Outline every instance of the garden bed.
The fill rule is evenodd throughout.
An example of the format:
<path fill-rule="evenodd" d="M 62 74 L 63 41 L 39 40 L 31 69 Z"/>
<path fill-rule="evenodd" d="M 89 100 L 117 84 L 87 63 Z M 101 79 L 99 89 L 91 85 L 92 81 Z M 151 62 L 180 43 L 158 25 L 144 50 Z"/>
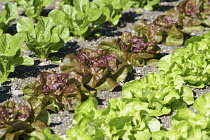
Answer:
<path fill-rule="evenodd" d="M 130 9 L 122 14 L 123 16 L 120 21 L 116 26 L 111 25 L 107 24 L 102 25 L 107 28 L 97 31 L 102 35 L 98 38 L 92 37 L 86 40 L 82 40 L 74 38 L 66 43 L 64 47 L 60 49 L 58 53 L 51 54 L 51 56 L 57 56 L 63 58 L 70 53 L 76 54 L 78 49 L 83 48 L 91 48 L 96 49 L 99 44 L 103 41 L 109 41 L 114 38 L 118 38 L 122 36 L 122 32 L 131 32 L 135 33 L 134 28 L 134 23 L 141 19 L 145 19 L 149 23 L 153 20 L 159 15 L 165 14 L 163 13 L 176 5 L 181 1 L 161 1 L 154 9 L 153 11 L 147 11 L 143 10 L 139 13 L 136 13 L 134 9 Z M 35 60 L 35 64 L 32 66 L 17 66 L 14 72 L 8 76 L 13 80 L 2 83 L 0 89 L 0 102 L 1 104 L 6 101 L 13 101 L 18 103 L 22 100 L 23 96 L 22 88 L 28 84 L 33 83 L 40 72 L 49 71 L 55 71 L 60 73 L 59 65 L 49 60 L 46 62 L 44 62 L 35 56 L 31 51 L 27 50 L 22 52 L 23 54 L 27 54 Z M 58 136 L 65 137 L 65 131 L 72 127 L 71 123 L 73 118 L 73 112 L 65 111 L 59 111 L 59 114 L 51 114 L 51 122 L 50 127 Z M 99 109 L 104 109 L 111 98 L 116 98 L 121 97 L 122 88 L 117 88 L 113 91 L 97 91 L 97 97 L 99 104 Z M 124 85 L 125 83 L 135 79 L 140 79 L 149 73 L 156 72 L 158 71 L 156 64 L 150 66 L 134 67 L 133 71 L 127 78 L 125 82 L 119 84 Z M 165 55 L 172 54 L 174 50 L 184 46 L 169 46 L 158 44 L 161 49 L 161 53 L 157 56 L 159 59 Z M 157 117 L 161 122 L 165 128 L 170 129 L 170 119 L 173 114 L 167 116 Z M 210 93 L 210 87 L 207 86 L 203 89 L 193 89 L 195 98 L 196 98 L 202 94 Z M 192 33 L 185 35 L 185 40 L 192 36 L 205 34 L 209 30 L 207 27 L 205 31 L 193 31 Z M 45 8 L 43 15 L 45 15 L 51 10 L 56 8 L 56 2 Z M 15 26 L 16 22 L 13 22 L 8 31 L 9 33 L 14 34 L 16 29 L 15 30 Z M 4 8 L 4 2 L 0 2 L 0 13 Z"/>

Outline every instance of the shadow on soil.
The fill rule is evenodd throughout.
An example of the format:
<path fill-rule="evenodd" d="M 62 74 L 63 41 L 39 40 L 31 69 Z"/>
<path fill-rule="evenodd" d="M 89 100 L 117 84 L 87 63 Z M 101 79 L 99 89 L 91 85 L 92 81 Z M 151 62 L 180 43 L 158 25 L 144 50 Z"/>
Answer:
<path fill-rule="evenodd" d="M 40 73 L 41 71 L 50 69 L 58 67 L 58 65 L 56 64 L 45 65 L 41 66 L 39 65 L 41 61 L 37 60 L 36 61 L 35 59 L 34 64 L 33 66 L 26 66 L 22 65 L 16 66 L 15 71 L 9 74 L 9 78 L 22 78 L 33 77 L 37 77 Z"/>
<path fill-rule="evenodd" d="M 71 54 L 77 55 L 77 50 L 81 47 L 78 46 L 78 42 L 67 42 L 64 47 L 60 48 L 58 52 L 50 54 L 49 58 L 50 57 L 55 56 L 61 58 L 59 59 L 63 59 L 66 55 Z"/>
<path fill-rule="evenodd" d="M 98 101 L 98 105 L 105 105 L 102 103 L 106 100 L 104 99 L 102 99 L 98 97 L 96 97 L 97 101 Z"/>
<path fill-rule="evenodd" d="M 12 96 L 11 92 L 10 94 L 7 93 L 11 90 L 11 86 L 9 86 L 3 85 L 3 84 L 6 84 L 6 82 L 4 83 L 3 82 L 1 87 L 0 88 L 0 103 L 1 103 L 11 98 Z"/>
<path fill-rule="evenodd" d="M 156 5 L 155 7 L 154 5 L 153 11 L 159 11 L 164 12 L 169 10 L 175 6 L 162 5 Z"/>

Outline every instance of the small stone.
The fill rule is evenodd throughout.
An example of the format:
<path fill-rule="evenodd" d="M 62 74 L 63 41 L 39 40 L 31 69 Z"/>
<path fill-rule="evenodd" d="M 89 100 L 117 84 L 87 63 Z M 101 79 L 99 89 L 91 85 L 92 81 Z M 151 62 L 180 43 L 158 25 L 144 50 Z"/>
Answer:
<path fill-rule="evenodd" d="M 66 135 L 63 135 L 59 137 L 63 138 L 66 138 L 68 136 Z"/>
<path fill-rule="evenodd" d="M 17 97 L 23 96 L 23 92 L 20 90 L 15 90 L 11 91 L 14 96 L 19 96 Z"/>
<path fill-rule="evenodd" d="M 138 76 L 134 78 L 136 79 L 134 80 L 137 80 L 142 79 L 140 78 L 142 77 Z"/>
<path fill-rule="evenodd" d="M 142 73 L 142 70 L 136 70 L 137 75 L 138 74 Z"/>

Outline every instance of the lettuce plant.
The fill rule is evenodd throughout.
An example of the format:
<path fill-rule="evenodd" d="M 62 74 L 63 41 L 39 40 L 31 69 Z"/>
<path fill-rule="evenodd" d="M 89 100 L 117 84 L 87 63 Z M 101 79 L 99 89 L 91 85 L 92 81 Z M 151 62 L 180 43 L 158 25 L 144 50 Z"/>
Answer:
<path fill-rule="evenodd" d="M 148 24 L 143 20 L 141 20 L 134 25 L 134 30 L 137 31 L 139 36 L 144 38 L 149 41 L 154 40 L 158 43 L 162 42 L 160 43 L 167 45 L 169 45 L 178 46 L 183 44 L 183 40 L 184 38 L 183 33 L 180 32 L 177 27 L 174 23 L 173 19 L 168 16 L 162 15 L 164 16 L 158 16 L 154 21 L 153 23 L 149 24 Z M 160 21 L 159 25 L 155 23 L 154 22 L 158 22 Z"/>
<path fill-rule="evenodd" d="M 127 64 L 127 62 L 122 58 L 117 55 L 104 50 L 97 49 L 95 50 L 84 48 L 85 49 L 80 49 L 77 56 L 70 54 L 65 57 L 63 61 L 60 65 L 60 69 L 65 72 L 69 72 L 67 71 L 72 70 L 75 72 L 80 76 L 82 80 L 79 80 L 83 83 L 93 88 L 100 90 L 112 90 L 120 84 L 116 81 L 123 82 L 127 76 L 132 70 L 132 66 Z"/>
<path fill-rule="evenodd" d="M 44 129 L 43 129 L 41 134 L 43 135 L 37 135 L 30 138 L 29 140 L 64 140 L 62 138 L 54 134 L 53 135 L 49 127 L 48 127 Z"/>
<path fill-rule="evenodd" d="M 153 10 L 153 6 L 159 3 L 161 1 L 159 0 L 129 0 L 131 1 L 135 4 L 132 5 L 133 8 L 141 8 L 142 10 L 142 8 L 149 11 Z"/>
<path fill-rule="evenodd" d="M 110 42 L 108 42 L 104 41 L 100 43 L 98 47 L 102 49 L 117 53 L 130 63 L 135 66 L 142 66 L 158 60 L 153 59 L 157 56 L 155 55 L 160 52 L 160 48 L 157 45 L 156 41 L 152 40 L 148 42 L 144 38 L 136 36 L 132 36 L 132 33 L 128 32 L 124 32 L 122 35 L 122 38 L 114 39 Z"/>
<path fill-rule="evenodd" d="M 1 0 L 4 1 L 9 1 L 17 3 L 17 6 L 22 9 L 24 9 L 24 11 L 25 15 L 31 18 L 36 19 L 39 17 L 42 11 L 45 7 L 45 6 L 49 5 L 54 1 L 52 0 Z"/>
<path fill-rule="evenodd" d="M 47 127 L 48 120 L 49 116 L 46 110 L 43 110 L 37 114 L 34 114 L 33 110 L 30 104 L 25 100 L 24 100 L 18 104 L 13 102 L 6 102 L 2 105 L 0 105 L 0 131 L 1 129 L 0 138 L 1 140 L 5 139 L 10 140 L 14 140 L 25 139 L 35 134 L 38 135 L 40 134 L 40 130 L 41 130 Z"/>
<path fill-rule="evenodd" d="M 54 22 L 59 25 L 69 26 L 69 30 L 75 37 L 80 38 L 87 38 L 94 30 L 101 29 L 100 25 L 106 22 L 108 22 L 114 25 L 118 24 L 119 20 L 122 16 L 122 13 L 130 8 L 135 5 L 135 7 L 141 6 L 142 9 L 143 5 L 147 3 L 147 6 L 144 8 L 151 9 L 150 5 L 154 5 L 158 0 L 149 1 L 125 0 L 94 0 L 90 2 L 88 1 L 90 0 L 73 0 L 71 5 L 68 4 L 60 6 L 61 10 L 56 9 L 50 12 L 49 16 L 53 18 Z"/>
<path fill-rule="evenodd" d="M 122 16 L 123 11 L 125 11 L 132 7 L 135 3 L 131 0 L 93 0 L 92 2 L 95 4 L 99 7 L 103 7 L 108 8 L 109 12 L 110 13 L 106 13 L 109 14 L 108 21 L 109 22 L 114 25 L 117 25 L 119 21 L 119 20 Z"/>
<path fill-rule="evenodd" d="M 0 78 L 0 83 L 2 83 L 8 80 L 9 73 L 14 72 L 16 66 L 21 65 L 32 65 L 34 64 L 34 60 L 31 58 L 27 56 L 20 56 L 20 48 L 22 45 L 24 40 L 24 36 L 23 35 L 18 33 L 19 34 L 15 34 L 17 35 L 12 36 L 9 34 L 0 34 Z"/>
<path fill-rule="evenodd" d="M 200 24 L 202 24 L 202 20 L 201 13 L 205 12 L 204 11 L 204 3 L 206 0 L 188 0 L 180 2 L 175 8 L 174 8 L 170 10 L 165 14 L 168 15 L 173 15 L 171 16 L 176 17 L 175 23 L 179 26 L 179 28 L 182 32 L 187 33 L 191 32 L 193 30 L 202 30 L 205 28 Z M 210 9 L 210 5 L 206 3 L 208 6 Z"/>
<path fill-rule="evenodd" d="M 185 48 L 181 48 L 176 50 L 175 51 L 172 55 L 169 55 L 164 57 L 160 60 L 158 65 L 159 71 L 163 71 L 166 73 L 172 73 L 181 77 L 184 81 L 184 83 L 192 87 L 201 88 L 202 88 L 206 85 L 210 85 L 210 78 L 209 76 L 210 70 L 209 51 L 210 47 L 209 42 L 210 36 L 210 32 L 201 36 L 196 36 L 189 39 L 185 42 Z"/>
<path fill-rule="evenodd" d="M 144 111 L 141 110 L 141 104 L 138 100 L 134 99 L 124 99 L 120 98 L 112 99 L 109 102 L 107 109 L 101 110 L 97 110 L 97 101 L 93 98 L 89 98 L 88 100 L 79 105 L 75 111 L 73 123 L 73 128 L 71 128 L 66 132 L 68 140 L 75 139 L 95 140 L 99 139 L 116 140 L 123 139 L 144 140 L 148 140 L 152 137 L 151 133 L 158 131 L 162 129 L 162 127 L 160 123 L 157 119 L 147 116 Z"/>
<path fill-rule="evenodd" d="M 71 110 L 70 111 L 74 110 L 75 106 L 79 104 L 90 96 L 92 96 L 90 92 L 83 87 L 81 83 L 69 74 L 67 73 L 62 73 L 58 74 L 54 72 L 41 72 L 37 77 L 35 82 L 28 85 L 23 88 L 23 93 L 25 94 L 24 98 L 28 100 L 33 106 L 35 112 L 39 112 L 42 109 L 46 109 L 53 112 L 57 112 L 61 109 Z"/>
<path fill-rule="evenodd" d="M 7 31 L 8 27 L 9 27 L 10 23 L 16 19 L 17 19 L 18 15 L 18 11 L 16 6 L 14 4 L 10 3 L 6 3 L 5 5 L 5 9 L 0 15 L 0 34 L 3 32 Z"/>
<path fill-rule="evenodd" d="M 203 29 L 203 24 L 209 26 L 210 26 L 209 19 L 210 21 L 209 9 L 210 11 L 210 4 L 208 0 L 190 0 L 188 1 L 184 1 L 180 2 L 177 6 L 177 10 L 181 16 L 179 17 L 183 18 L 181 20 L 184 27 L 185 28 L 181 30 L 184 30 L 185 32 L 189 32 L 194 29 L 201 30 Z"/>
<path fill-rule="evenodd" d="M 162 139 L 169 140 L 173 138 L 174 139 L 206 139 L 206 140 L 210 138 L 209 134 L 210 132 L 210 128 L 209 123 L 210 125 L 209 112 L 209 105 L 210 95 L 209 93 L 205 95 L 204 94 L 199 97 L 196 99 L 194 105 L 193 103 L 193 108 L 196 109 L 196 113 L 191 110 L 185 106 L 181 107 L 172 118 L 172 126 L 171 130 L 167 131 L 163 130 L 161 131 L 155 132 L 152 134 L 154 140 L 158 140 Z"/>
<path fill-rule="evenodd" d="M 110 12 L 108 8 L 106 7 L 97 7 L 97 5 L 91 2 L 88 1 L 90 0 L 74 0 L 73 3 L 74 6 L 68 5 L 63 5 L 59 8 L 61 8 L 61 10 L 56 9 L 52 11 L 49 13 L 49 17 L 52 17 L 54 21 L 55 24 L 60 25 L 66 26 L 69 28 L 69 32 L 73 34 L 75 37 L 80 38 L 85 38 L 89 36 L 93 31 L 98 29 L 101 28 L 96 26 L 99 25 L 105 22 L 109 19 L 109 14 Z"/>
<path fill-rule="evenodd" d="M 24 35 L 25 35 L 25 42 L 27 46 L 28 50 L 29 49 L 34 52 L 36 56 L 42 59 L 46 59 L 51 53 L 57 52 L 60 48 L 64 46 L 64 42 L 68 40 L 69 38 L 69 33 L 67 28 L 63 26 L 54 26 L 53 19 L 49 17 L 40 17 L 35 27 L 34 26 L 33 22 L 28 18 L 23 18 L 17 21 L 17 28 L 18 32 Z M 22 48 L 25 49 L 27 49 L 26 48 Z"/>
<path fill-rule="evenodd" d="M 155 39 L 158 43 L 161 42 L 164 44 L 169 45 L 178 46 L 183 44 L 183 33 L 189 33 L 193 31 L 194 30 L 204 30 L 204 25 L 209 26 L 209 22 L 210 18 L 208 12 L 210 9 L 210 5 L 207 0 L 186 0 L 181 2 L 176 6 L 177 7 L 171 9 L 168 11 L 163 15 L 158 16 L 158 17 L 150 24 L 145 23 L 142 19 L 140 22 L 136 23 L 134 29 L 138 32 L 139 36 L 143 37 L 149 40 Z"/>
<path fill-rule="evenodd" d="M 209 24 L 210 18 L 210 13 L 209 15 L 210 11 L 209 13 L 210 9 L 210 6 L 209 1 L 205 0 L 204 0 L 203 5 L 203 11 L 199 14 L 201 14 L 202 23 L 208 26 L 210 26 L 210 22 Z"/>
<path fill-rule="evenodd" d="M 187 105 L 191 105 L 194 101 L 193 97 L 193 93 L 191 89 L 187 87 L 182 86 L 184 82 L 182 78 L 178 76 L 171 74 L 164 74 L 164 72 L 161 72 L 157 73 L 151 73 L 144 77 L 143 79 L 131 81 L 127 83 L 123 86 L 122 93 L 122 97 L 125 98 L 137 98 L 142 102 L 142 106 L 144 106 L 144 108 L 150 116 L 159 116 L 169 114 L 172 110 L 176 110 L 181 106 L 187 104 Z"/>

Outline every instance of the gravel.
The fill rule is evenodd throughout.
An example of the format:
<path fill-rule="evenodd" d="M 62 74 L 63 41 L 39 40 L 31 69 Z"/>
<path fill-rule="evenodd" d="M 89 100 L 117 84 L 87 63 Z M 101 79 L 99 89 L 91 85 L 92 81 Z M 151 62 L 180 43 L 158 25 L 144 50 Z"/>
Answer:
<path fill-rule="evenodd" d="M 133 29 L 134 23 L 141 19 L 145 19 L 149 23 L 153 20 L 159 15 L 164 14 L 164 12 L 177 5 L 181 1 L 175 1 L 170 0 L 166 1 L 161 1 L 158 6 L 154 8 L 154 11 L 147 11 L 143 10 L 139 13 L 136 13 L 134 9 L 130 9 L 124 13 L 122 18 L 117 26 L 105 25 L 106 29 L 101 30 L 98 32 L 102 35 L 97 39 L 93 38 L 86 40 L 73 39 L 67 42 L 64 47 L 60 49 L 58 53 L 51 54 L 53 56 L 57 56 L 63 58 L 70 53 L 76 53 L 78 49 L 83 48 L 97 48 L 97 47 L 101 41 L 108 41 L 114 38 L 120 37 L 122 32 L 131 32 L 135 33 Z M 10 74 L 11 81 L 8 81 L 0 85 L 0 104 L 1 104 L 7 101 L 13 101 L 18 103 L 22 100 L 23 96 L 22 88 L 28 84 L 33 83 L 35 79 L 40 72 L 47 71 L 52 71 L 61 72 L 58 66 L 58 64 L 54 63 L 49 60 L 44 62 L 33 55 L 32 51 L 21 51 L 22 54 L 26 54 L 34 58 L 35 62 L 34 66 L 17 66 L 14 72 Z M 59 136 L 64 137 L 66 136 L 65 131 L 72 127 L 73 113 L 65 110 L 59 112 L 56 114 L 52 114 L 50 128 Z M 108 103 L 111 98 L 116 98 L 121 97 L 121 88 L 111 92 L 109 91 L 97 91 L 97 98 L 99 102 L 98 109 L 105 109 Z M 134 67 L 133 73 L 129 75 L 125 83 L 132 80 L 136 79 L 140 79 L 149 73 L 158 71 L 157 66 L 144 66 L 142 67 Z M 180 48 L 184 46 L 168 46 L 160 44 L 161 52 L 158 56 L 158 59 L 166 55 L 173 53 L 175 49 Z M 170 130 L 171 124 L 170 120 L 174 113 L 167 116 L 157 117 L 161 122 L 166 129 Z M 196 98 L 200 96 L 201 94 L 205 94 L 210 92 L 209 86 L 207 86 L 203 89 L 192 89 Z M 46 14 L 53 9 L 58 8 L 57 3 L 59 1 L 55 1 L 54 3 L 49 6 L 45 8 L 43 14 Z M 185 37 L 186 39 L 191 36 L 200 35 L 207 32 L 209 30 L 208 28 L 204 31 L 195 31 Z M 15 20 L 8 31 L 9 33 L 13 34 L 17 31 L 15 28 L 16 22 Z M 0 1 L 0 13 L 4 8 L 5 2 Z M 124 83 L 121 83 L 122 86 Z M 22 16 L 18 17 L 21 18 Z"/>

